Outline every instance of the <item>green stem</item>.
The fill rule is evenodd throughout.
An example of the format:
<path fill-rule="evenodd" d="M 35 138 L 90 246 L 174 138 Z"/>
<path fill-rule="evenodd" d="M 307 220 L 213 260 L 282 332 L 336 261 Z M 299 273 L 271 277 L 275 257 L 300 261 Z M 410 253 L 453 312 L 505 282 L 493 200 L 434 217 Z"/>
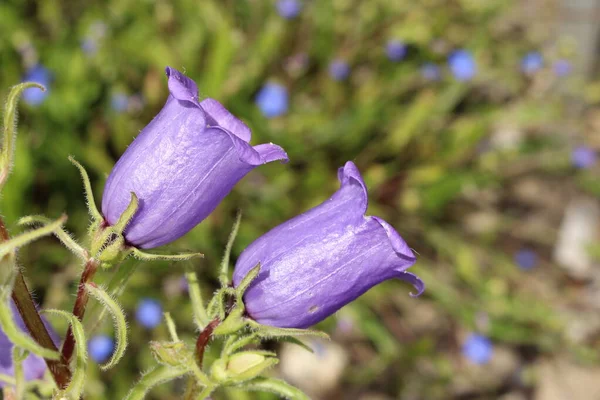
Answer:
<path fill-rule="evenodd" d="M 176 369 L 172 367 L 162 366 L 158 366 L 142 376 L 142 377 L 129 393 L 124 400 L 142 400 L 150 389 L 155 386 L 169 381 L 184 375 L 189 371 L 181 369 Z"/>
<path fill-rule="evenodd" d="M 185 274 L 186 279 L 188 283 L 188 289 L 190 297 L 192 304 L 196 324 L 200 329 L 204 329 L 209 322 L 209 317 L 205 308 L 201 294 L 199 283 L 197 278 L 197 274 L 191 269 Z"/>

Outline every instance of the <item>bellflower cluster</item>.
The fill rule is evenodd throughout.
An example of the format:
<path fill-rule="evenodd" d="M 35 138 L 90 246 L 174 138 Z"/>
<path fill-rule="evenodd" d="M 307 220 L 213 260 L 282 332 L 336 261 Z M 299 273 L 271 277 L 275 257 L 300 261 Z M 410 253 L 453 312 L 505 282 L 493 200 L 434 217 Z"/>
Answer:
<path fill-rule="evenodd" d="M 44 375 L 47 367 L 43 358 L 31 352 L 23 362 L 23 370 L 26 381 L 41 379 Z M 13 343 L 9 341 L 8 337 L 0 329 L 0 373 L 10 376 L 14 376 L 14 369 L 12 355 Z M 13 316 L 16 323 L 20 330 L 26 334 L 30 334 L 12 299 L 10 304 Z M 57 335 L 45 318 L 41 319 L 49 332 L 54 343 L 58 346 L 59 340 Z M 0 380 L 0 388 L 6 383 Z"/>
<path fill-rule="evenodd" d="M 194 81 L 174 69 L 167 67 L 166 72 L 170 94 L 162 110 L 140 133 L 118 161 L 107 180 L 102 199 L 102 213 L 109 224 L 114 225 L 129 204 L 132 191 L 139 199 L 139 208 L 125 231 L 125 237 L 130 244 L 140 248 L 154 248 L 173 241 L 182 236 L 208 216 L 241 178 L 257 166 L 276 160 L 287 161 L 287 155 L 282 148 L 274 144 L 250 145 L 251 131 L 245 124 L 234 116 L 222 105 L 214 99 L 199 100 L 197 87 Z"/>
<path fill-rule="evenodd" d="M 381 282 L 395 278 L 410 282 L 417 289 L 417 295 L 423 292 L 424 284 L 417 276 L 406 271 L 416 260 L 412 251 L 392 226 L 380 218 L 365 215 L 368 203 L 366 186 L 355 164 L 348 162 L 337 172 L 341 187 L 332 197 L 321 204 L 273 229 L 248 246 L 238 258 L 233 275 L 234 286 L 238 285 L 253 267 L 260 263 L 260 272 L 245 293 L 244 300 L 247 314 L 260 324 L 286 328 L 306 328 L 319 322 Z"/>
<path fill-rule="evenodd" d="M 29 105 L 36 106 L 40 104 L 45 100 L 49 93 L 49 88 L 51 77 L 50 71 L 42 65 L 38 64 L 27 71 L 23 78 L 22 82 L 33 82 L 38 83 L 46 87 L 46 91 L 42 91 L 37 88 L 27 88 L 23 93 L 23 101 Z"/>
<path fill-rule="evenodd" d="M 472 55 L 469 51 L 463 49 L 459 49 L 450 54 L 448 58 L 448 62 L 450 69 L 456 80 L 461 81 L 468 81 L 472 79 L 475 75 L 477 71 L 476 63 Z"/>

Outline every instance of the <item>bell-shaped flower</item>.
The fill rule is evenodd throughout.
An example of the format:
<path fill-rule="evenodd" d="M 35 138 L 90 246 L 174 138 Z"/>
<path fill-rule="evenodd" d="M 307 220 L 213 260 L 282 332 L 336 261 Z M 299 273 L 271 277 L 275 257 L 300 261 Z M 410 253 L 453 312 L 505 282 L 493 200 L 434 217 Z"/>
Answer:
<path fill-rule="evenodd" d="M 250 145 L 251 130 L 214 99 L 199 100 L 197 87 L 194 81 L 174 69 L 166 67 L 170 94 L 162 110 L 140 133 L 118 161 L 107 180 L 102 200 L 102 213 L 109 224 L 114 224 L 130 202 L 132 191 L 139 197 L 139 208 L 125 231 L 125 237 L 130 244 L 140 248 L 154 248 L 170 242 L 182 236 L 208 216 L 231 190 L 237 182 L 256 166 L 276 160 L 287 160 L 287 155 L 281 147 L 273 144 Z"/>
<path fill-rule="evenodd" d="M 244 302 L 248 316 L 262 325 L 292 328 L 306 328 L 326 318 L 376 285 L 388 279 L 397 278 L 412 283 L 420 295 L 424 289 L 424 284 L 417 276 L 405 271 L 417 261 L 412 251 L 391 225 L 376 216 L 365 216 L 368 204 L 366 186 L 355 164 L 349 161 L 337 172 L 342 187 L 329 199 L 312 209 L 276 227 L 249 245 L 242 253 L 237 261 L 233 277 L 234 287 L 238 285 L 251 269 L 260 263 L 260 273 L 245 292 Z"/>
<path fill-rule="evenodd" d="M 14 376 L 14 367 L 12 358 L 13 348 L 14 345 L 9 340 L 5 333 L 0 329 L 0 373 L 9 376 Z M 47 367 L 43 358 L 37 355 L 30 353 L 25 359 L 22 364 L 24 376 L 26 381 L 41 379 L 44 375 Z M 13 301 L 11 299 L 11 308 L 14 320 L 21 331 L 25 334 L 30 334 Z M 42 318 L 44 324 L 48 330 L 55 345 L 59 345 L 59 338 L 46 320 Z M 4 387 L 7 383 L 0 379 L 0 387 Z"/>

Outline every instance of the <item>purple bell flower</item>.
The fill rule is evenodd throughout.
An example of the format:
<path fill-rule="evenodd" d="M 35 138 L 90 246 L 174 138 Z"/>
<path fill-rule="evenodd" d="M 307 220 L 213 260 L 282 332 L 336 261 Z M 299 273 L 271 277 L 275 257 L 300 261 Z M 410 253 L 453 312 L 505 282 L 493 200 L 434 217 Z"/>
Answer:
<path fill-rule="evenodd" d="M 386 45 L 386 53 L 389 60 L 396 62 L 401 61 L 407 54 L 408 50 L 406 44 L 397 39 L 393 39 L 388 41 Z"/>
<path fill-rule="evenodd" d="M 595 164 L 597 159 L 597 155 L 595 151 L 591 148 L 584 146 L 579 146 L 572 151 L 571 158 L 572 164 L 577 168 L 582 169 L 586 169 L 591 167 Z"/>
<path fill-rule="evenodd" d="M 451 71 L 455 78 L 459 81 L 468 81 L 472 79 L 475 75 L 477 71 L 476 63 L 472 55 L 468 50 L 460 49 L 453 52 L 448 58 L 448 63 Z"/>
<path fill-rule="evenodd" d="M 463 355 L 473 363 L 482 365 L 488 363 L 491 359 L 493 355 L 493 345 L 490 339 L 480 334 L 471 333 L 464 342 L 462 348 Z"/>
<path fill-rule="evenodd" d="M 47 367 L 43 358 L 34 354 L 30 353 L 22 363 L 25 379 L 28 381 L 41 379 L 44 375 Z M 9 341 L 8 337 L 0 329 L 0 373 L 10 376 L 14 376 L 14 368 L 12 358 L 13 343 Z M 20 330 L 27 334 L 30 334 L 13 301 L 11 299 L 11 307 L 14 319 Z M 59 338 L 45 318 L 42 318 L 44 324 L 48 330 L 54 343 L 58 346 L 59 342 Z M 0 380 L 0 387 L 4 387 L 6 383 Z"/>
<path fill-rule="evenodd" d="M 297 17 L 300 13 L 302 9 L 302 3 L 298 0 L 279 0 L 276 5 L 277 10 L 280 16 L 286 19 L 293 19 Z"/>
<path fill-rule="evenodd" d="M 246 291 L 244 298 L 246 310 L 250 317 L 261 324 L 279 327 L 306 328 L 326 318 L 376 285 L 388 279 L 397 278 L 413 283 L 418 295 L 424 291 L 424 283 L 415 275 L 405 271 L 417 261 L 412 251 L 391 225 L 376 216 L 365 216 L 368 204 L 366 187 L 355 163 L 348 162 L 337 173 L 342 186 L 329 200 L 273 229 L 249 245 L 238 258 L 233 276 L 234 287 L 238 285 L 251 269 L 260 263 L 261 267 L 259 275 Z"/>
<path fill-rule="evenodd" d="M 340 59 L 336 59 L 330 63 L 329 68 L 329 74 L 331 78 L 337 81 L 342 81 L 348 78 L 350 72 L 350 68 L 347 62 Z"/>
<path fill-rule="evenodd" d="M 284 114 L 287 112 L 289 103 L 288 94 L 286 87 L 276 83 L 269 82 L 262 87 L 256 96 L 256 103 L 266 118 L 273 118 Z"/>
<path fill-rule="evenodd" d="M 528 74 L 532 74 L 540 70 L 543 66 L 543 57 L 541 53 L 537 52 L 531 52 L 526 54 L 523 58 L 521 62 L 521 69 L 523 73 Z"/>
<path fill-rule="evenodd" d="M 136 192 L 140 204 L 137 212 L 125 231 L 125 238 L 132 244 L 141 248 L 154 248 L 173 241 L 182 236 L 208 216 L 241 178 L 257 166 L 276 160 L 287 160 L 287 155 L 281 147 L 273 144 L 250 145 L 251 130 L 213 98 L 199 101 L 197 87 L 194 81 L 168 66 L 166 70 L 170 95 L 162 110 L 141 132 L 118 161 L 107 180 L 102 200 L 102 212 L 108 223 L 115 224 L 130 202 L 130 192 Z"/>
<path fill-rule="evenodd" d="M 49 93 L 50 73 L 46 68 L 38 64 L 27 71 L 23 78 L 22 82 L 36 82 L 46 87 L 46 91 L 43 91 L 38 88 L 28 88 L 23 91 L 23 101 L 29 105 L 36 106 L 40 104 L 45 100 Z"/>

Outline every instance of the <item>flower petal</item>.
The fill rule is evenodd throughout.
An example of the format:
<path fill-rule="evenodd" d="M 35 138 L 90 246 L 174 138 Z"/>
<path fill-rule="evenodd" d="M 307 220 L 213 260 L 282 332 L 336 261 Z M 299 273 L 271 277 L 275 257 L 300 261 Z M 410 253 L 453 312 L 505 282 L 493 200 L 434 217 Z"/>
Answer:
<path fill-rule="evenodd" d="M 227 130 L 246 142 L 250 142 L 251 136 L 251 131 L 246 124 L 245 124 L 228 111 L 221 103 L 216 100 L 208 98 L 199 103 L 202 108 L 203 108 L 207 115 L 207 122 L 210 127 L 218 126 Z"/>
<path fill-rule="evenodd" d="M 425 290 L 425 285 L 423 281 L 416 275 L 412 273 L 404 271 L 399 271 L 395 278 L 403 280 L 412 284 L 417 291 L 417 293 L 415 294 L 411 292 L 410 295 L 412 297 L 417 297 L 421 295 Z"/>
<path fill-rule="evenodd" d="M 390 241 L 392 247 L 399 257 L 403 258 L 411 263 L 405 267 L 405 269 L 409 268 L 416 260 L 416 258 L 413 252 L 408 245 L 404 240 L 392 226 L 382 219 L 376 216 L 372 216 L 368 218 L 370 218 L 378 222 L 382 226 L 386 233 Z"/>
<path fill-rule="evenodd" d="M 195 82 L 180 72 L 170 67 L 166 67 L 165 71 L 168 78 L 168 87 L 171 94 L 175 99 L 186 102 L 190 102 L 194 105 L 199 106 L 198 99 L 198 89 Z"/>
<path fill-rule="evenodd" d="M 361 189 L 359 196 L 354 195 L 354 201 L 357 202 L 357 206 L 361 214 L 366 213 L 368 205 L 368 194 L 366 185 L 357 167 L 352 161 L 348 161 L 344 166 L 338 169 L 338 178 L 341 184 L 340 193 L 344 187 L 348 185 L 359 185 Z"/>

